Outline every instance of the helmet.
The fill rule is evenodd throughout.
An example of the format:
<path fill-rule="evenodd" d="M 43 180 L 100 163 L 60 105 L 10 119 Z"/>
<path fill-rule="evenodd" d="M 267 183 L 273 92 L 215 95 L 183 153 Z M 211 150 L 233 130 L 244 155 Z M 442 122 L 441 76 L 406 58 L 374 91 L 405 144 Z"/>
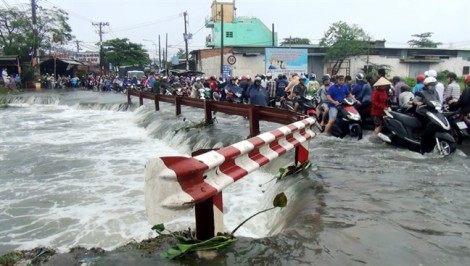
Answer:
<path fill-rule="evenodd" d="M 311 79 L 315 79 L 316 78 L 316 74 L 315 73 L 311 73 L 310 76 Z"/>
<path fill-rule="evenodd" d="M 465 76 L 464 82 L 466 83 L 470 83 L 470 75 L 466 75 L 468 76 Z"/>
<path fill-rule="evenodd" d="M 300 79 L 303 80 L 301 79 L 305 80 L 308 79 L 305 77 L 307 76 L 301 75 L 299 79 Z"/>
<path fill-rule="evenodd" d="M 261 77 L 260 76 L 256 76 L 255 79 L 255 81 L 261 81 Z"/>
<path fill-rule="evenodd" d="M 417 81 L 419 81 L 423 82 L 426 78 L 426 76 L 422 74 L 420 74 L 416 76 Z"/>
<path fill-rule="evenodd" d="M 198 77 L 197 76 L 196 81 L 200 81 L 201 79 L 202 78 Z"/>
<path fill-rule="evenodd" d="M 426 71 L 428 72 L 428 76 L 427 74 L 428 77 L 432 77 L 436 78 L 437 77 L 437 73 L 436 70 L 431 69 L 431 70 Z"/>
<path fill-rule="evenodd" d="M 356 76 L 356 79 L 362 81 L 364 79 L 364 75 L 362 73 L 358 73 Z"/>
<path fill-rule="evenodd" d="M 423 84 L 426 85 L 430 85 L 431 83 L 435 83 L 437 82 L 436 78 L 432 77 L 428 77 L 424 80 Z"/>
<path fill-rule="evenodd" d="M 325 74 L 324 76 L 323 74 L 322 81 L 324 81 L 332 78 L 331 77 L 329 74 Z"/>
<path fill-rule="evenodd" d="M 246 80 L 247 79 L 245 75 L 242 75 L 241 78 L 241 80 Z"/>
<path fill-rule="evenodd" d="M 272 73 L 268 73 L 267 72 L 266 77 L 272 77 Z"/>
<path fill-rule="evenodd" d="M 447 74 L 448 79 L 449 78 L 456 79 L 457 77 L 455 73 L 451 72 Z"/>

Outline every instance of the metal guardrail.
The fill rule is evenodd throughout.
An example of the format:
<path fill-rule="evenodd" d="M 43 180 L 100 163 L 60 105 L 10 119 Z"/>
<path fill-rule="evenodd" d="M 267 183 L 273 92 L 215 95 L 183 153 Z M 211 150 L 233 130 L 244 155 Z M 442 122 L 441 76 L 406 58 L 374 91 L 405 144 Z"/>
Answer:
<path fill-rule="evenodd" d="M 148 220 L 152 225 L 171 221 L 186 213 L 188 209 L 195 207 L 196 217 L 196 237 L 202 240 L 212 238 L 217 232 L 224 232 L 223 219 L 223 213 L 222 190 L 231 184 L 237 181 L 290 150 L 295 149 L 295 165 L 308 161 L 309 155 L 308 143 L 316 135 L 310 128 L 315 122 L 315 118 L 308 118 L 219 149 L 206 152 L 192 157 L 176 156 L 155 158 L 148 161 L 145 168 L 145 202 Z"/>
<path fill-rule="evenodd" d="M 188 106 L 196 108 L 204 109 L 205 115 L 205 122 L 207 125 L 213 123 L 212 112 L 219 112 L 231 115 L 243 116 L 249 119 L 250 128 L 250 132 L 249 136 L 255 136 L 260 133 L 259 126 L 259 121 L 267 121 L 286 125 L 299 120 L 305 117 L 298 113 L 287 110 L 270 107 L 265 107 L 246 104 L 222 102 L 210 100 L 198 99 L 180 96 L 166 95 L 158 94 L 150 92 L 143 92 L 136 90 L 128 90 L 128 103 L 131 104 L 131 96 L 138 96 L 140 105 L 143 105 L 143 99 L 153 100 L 155 103 L 155 110 L 160 110 L 160 102 L 170 103 L 175 105 L 175 115 L 181 115 L 181 106 Z"/>

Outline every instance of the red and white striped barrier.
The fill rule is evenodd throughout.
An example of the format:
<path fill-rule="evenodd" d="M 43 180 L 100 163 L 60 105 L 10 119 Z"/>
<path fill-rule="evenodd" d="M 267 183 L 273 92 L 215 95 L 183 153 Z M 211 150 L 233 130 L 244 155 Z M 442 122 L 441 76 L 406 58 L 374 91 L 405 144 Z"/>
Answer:
<path fill-rule="evenodd" d="M 209 230 L 217 232 L 223 232 L 223 223 L 221 218 L 223 213 L 221 192 L 227 186 L 292 149 L 296 147 L 296 163 L 308 160 L 308 141 L 316 135 L 310 128 L 315 122 L 315 118 L 308 118 L 297 122 L 217 150 L 210 151 L 194 157 L 162 157 L 149 160 L 146 165 L 145 178 L 145 202 L 148 220 L 152 225 L 171 221 L 187 213 L 187 209 L 196 206 L 196 221 L 198 217 L 198 204 L 206 204 L 216 206 L 205 215 L 213 214 L 214 224 Z M 204 223 L 208 223 L 209 217 L 204 217 Z M 196 232 L 201 229 L 196 224 Z"/>

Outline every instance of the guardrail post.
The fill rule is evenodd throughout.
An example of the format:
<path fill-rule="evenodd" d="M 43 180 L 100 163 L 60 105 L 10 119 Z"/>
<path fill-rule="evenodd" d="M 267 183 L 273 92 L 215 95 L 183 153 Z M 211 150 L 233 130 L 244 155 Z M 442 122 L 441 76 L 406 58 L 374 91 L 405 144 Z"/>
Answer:
<path fill-rule="evenodd" d="M 223 219 L 223 212 L 222 191 L 215 196 L 195 205 L 196 232 L 197 239 L 202 240 L 206 240 L 214 237 L 217 232 L 224 232 Z"/>
<path fill-rule="evenodd" d="M 139 101 L 141 107 L 143 104 L 143 96 L 142 92 L 139 91 Z"/>
<path fill-rule="evenodd" d="M 155 94 L 154 96 L 155 106 L 155 110 L 158 111 L 159 111 L 159 105 L 158 94 Z"/>
<path fill-rule="evenodd" d="M 259 107 L 257 106 L 250 106 L 249 109 L 249 115 L 250 133 L 250 137 L 255 137 L 253 136 L 259 135 L 260 131 L 259 126 Z"/>
<path fill-rule="evenodd" d="M 206 240 L 214 237 L 217 232 L 224 232 L 223 213 L 223 201 L 222 192 L 220 192 L 213 197 L 206 200 L 200 203 L 195 204 L 196 235 L 196 238 L 200 240 Z M 192 152 L 191 156 L 196 156 L 210 151 L 214 149 L 203 149 Z"/>
<path fill-rule="evenodd" d="M 181 114 L 181 97 L 183 96 L 176 96 L 175 98 L 176 114 L 177 116 Z"/>
<path fill-rule="evenodd" d="M 127 95 L 128 101 L 128 105 L 131 105 L 131 90 L 129 89 L 127 89 Z"/>
<path fill-rule="evenodd" d="M 205 124 L 208 125 L 213 123 L 212 116 L 212 105 L 211 101 L 205 100 L 204 102 L 205 120 Z"/>

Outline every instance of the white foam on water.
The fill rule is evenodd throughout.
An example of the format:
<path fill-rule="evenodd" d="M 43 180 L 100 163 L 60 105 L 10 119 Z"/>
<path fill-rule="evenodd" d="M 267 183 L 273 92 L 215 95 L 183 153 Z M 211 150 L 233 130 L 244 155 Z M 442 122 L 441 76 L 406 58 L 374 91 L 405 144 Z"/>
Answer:
<path fill-rule="evenodd" d="M 19 249 L 27 249 L 39 246 L 48 246 L 63 252 L 74 246 L 94 247 L 98 246 L 110 250 L 133 240 L 139 241 L 155 235 L 146 219 L 143 190 L 144 182 L 144 164 L 151 158 L 163 156 L 188 155 L 189 148 L 184 146 L 175 148 L 163 141 L 149 137 L 147 130 L 136 125 L 139 113 L 77 109 L 68 106 L 58 105 L 15 104 L 14 108 L 8 108 L 0 113 L 0 120 L 5 121 L 0 127 L 0 166 L 8 175 L 0 178 L 2 185 L 0 189 L 0 252 L 13 246 Z M 266 185 L 262 189 L 257 185 L 268 181 L 273 176 L 260 171 L 256 171 L 228 187 L 223 193 L 226 231 L 231 231 L 247 217 L 265 208 L 262 203 L 265 196 Z M 237 235 L 263 238 L 267 233 L 266 223 L 268 214 L 263 214 L 250 221 L 237 231 Z M 186 229 L 195 225 L 193 211 L 188 211 L 187 215 L 169 224 L 169 228 Z"/>

